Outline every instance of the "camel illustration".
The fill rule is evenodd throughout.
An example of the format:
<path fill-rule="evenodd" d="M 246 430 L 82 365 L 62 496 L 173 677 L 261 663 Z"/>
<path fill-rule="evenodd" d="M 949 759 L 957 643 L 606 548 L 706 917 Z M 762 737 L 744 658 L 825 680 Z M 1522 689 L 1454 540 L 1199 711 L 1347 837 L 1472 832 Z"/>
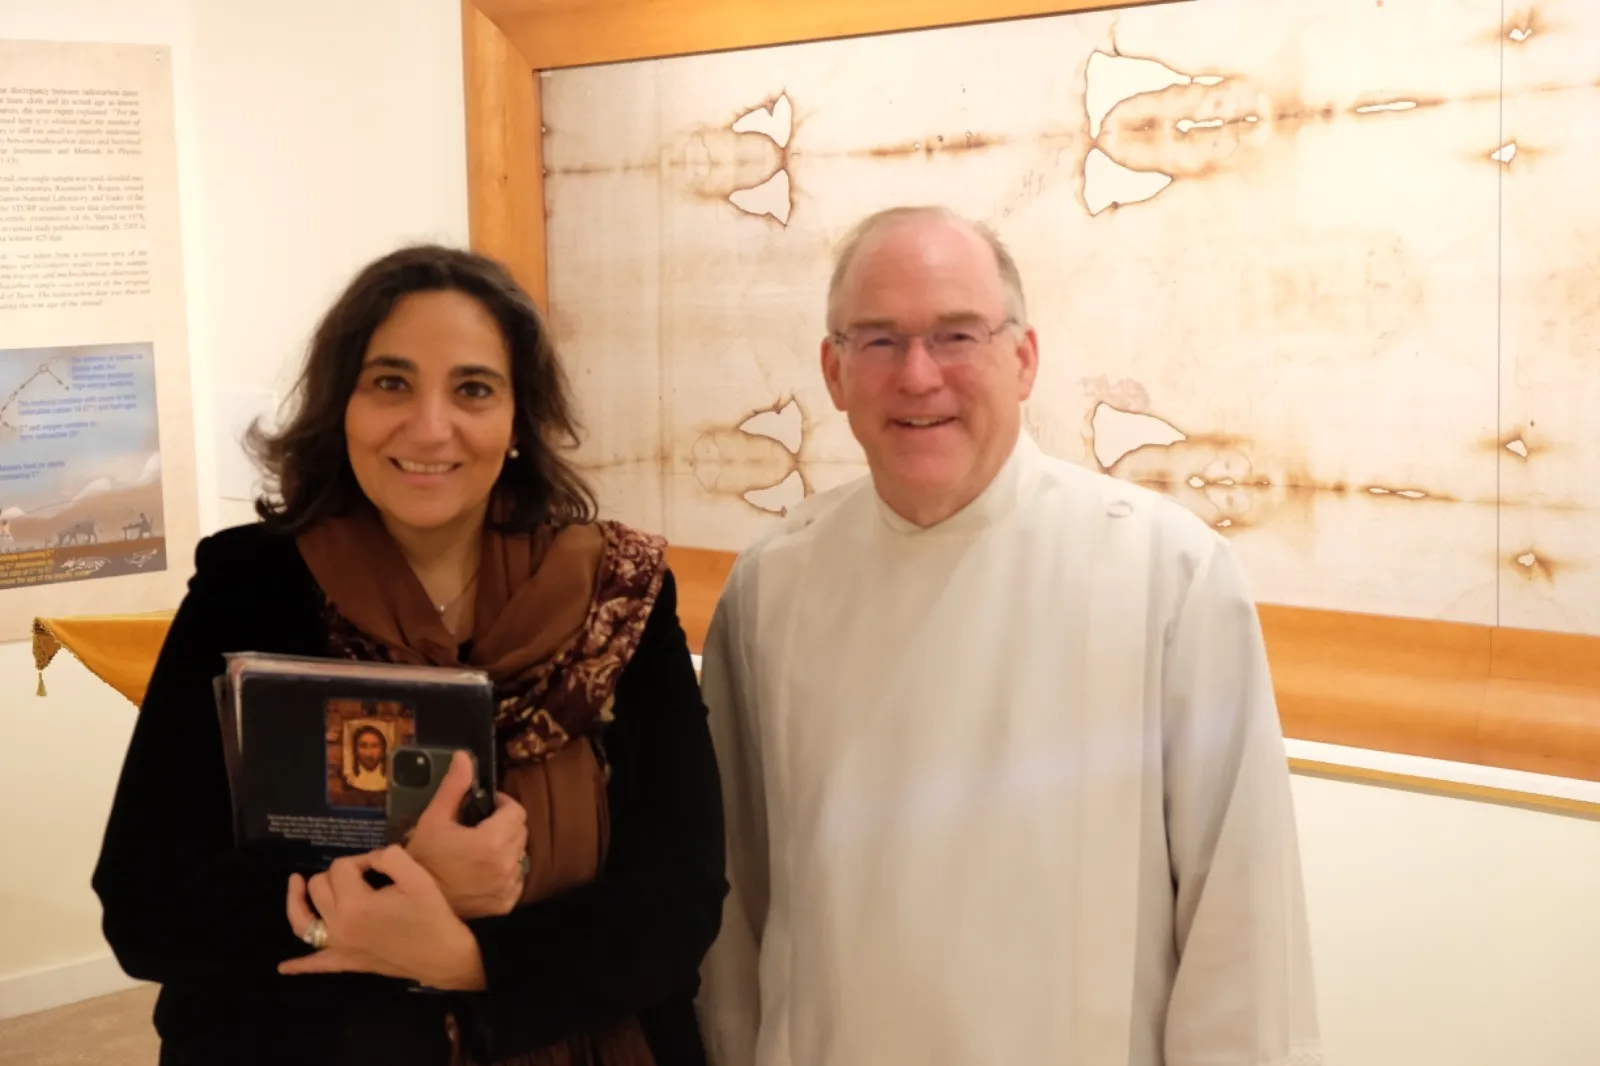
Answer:
<path fill-rule="evenodd" d="M 125 539 L 138 539 L 150 536 L 153 530 L 152 521 L 141 511 L 138 520 L 124 525 L 122 529 Z"/>

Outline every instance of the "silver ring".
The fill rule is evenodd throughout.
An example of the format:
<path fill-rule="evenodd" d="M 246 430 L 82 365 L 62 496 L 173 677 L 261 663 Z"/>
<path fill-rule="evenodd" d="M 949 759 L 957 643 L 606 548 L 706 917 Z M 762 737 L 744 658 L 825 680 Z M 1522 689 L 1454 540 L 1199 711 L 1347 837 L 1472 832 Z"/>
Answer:
<path fill-rule="evenodd" d="M 304 942 L 315 950 L 323 950 L 327 944 L 328 934 L 326 926 L 322 919 L 316 918 L 310 923 L 301 937 Z"/>
<path fill-rule="evenodd" d="M 530 875 L 531 871 L 531 861 L 528 855 L 525 853 L 519 857 L 519 867 L 522 880 L 526 881 Z"/>

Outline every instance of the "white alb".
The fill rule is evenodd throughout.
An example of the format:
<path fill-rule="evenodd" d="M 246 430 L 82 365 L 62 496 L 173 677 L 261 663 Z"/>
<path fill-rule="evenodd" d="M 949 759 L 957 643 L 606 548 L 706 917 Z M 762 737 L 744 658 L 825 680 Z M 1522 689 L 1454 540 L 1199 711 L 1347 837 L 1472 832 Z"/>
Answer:
<path fill-rule="evenodd" d="M 1316 1066 L 1321 1060 L 1301 874 L 1285 752 L 1256 614 L 1234 554 L 1223 538 L 1170 498 L 1044 455 L 1027 435 L 982 497 L 943 524 L 921 530 L 892 513 L 866 479 L 808 500 L 739 557 L 707 637 L 702 677 L 724 780 L 731 887 L 722 932 L 704 966 L 701 1019 L 716 1066 Z"/>

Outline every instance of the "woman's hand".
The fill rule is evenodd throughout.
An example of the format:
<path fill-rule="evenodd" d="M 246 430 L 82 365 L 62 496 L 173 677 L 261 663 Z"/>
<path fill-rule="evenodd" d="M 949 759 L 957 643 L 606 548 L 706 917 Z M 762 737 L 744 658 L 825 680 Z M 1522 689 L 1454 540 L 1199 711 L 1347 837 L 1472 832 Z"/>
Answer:
<path fill-rule="evenodd" d="M 475 991 L 486 987 L 481 955 L 470 929 L 455 915 L 433 878 L 398 845 L 378 852 L 336 860 L 325 873 L 316 874 L 308 884 L 297 874 L 290 877 L 286 910 L 292 931 L 301 938 L 319 916 L 326 929 L 326 945 L 320 951 L 279 964 L 279 972 L 286 975 L 345 972 L 362 972 L 412 980 L 437 989 Z M 386 875 L 393 883 L 376 890 L 364 878 L 368 869 Z"/>
<path fill-rule="evenodd" d="M 508 795 L 496 794 L 496 811 L 475 827 L 464 826 L 458 818 L 462 802 L 473 785 L 473 764 L 466 754 L 458 751 L 433 798 L 418 820 L 405 845 L 410 856 L 433 876 L 456 915 L 463 919 L 505 915 L 517 905 L 523 892 L 527 834 L 525 809 Z"/>

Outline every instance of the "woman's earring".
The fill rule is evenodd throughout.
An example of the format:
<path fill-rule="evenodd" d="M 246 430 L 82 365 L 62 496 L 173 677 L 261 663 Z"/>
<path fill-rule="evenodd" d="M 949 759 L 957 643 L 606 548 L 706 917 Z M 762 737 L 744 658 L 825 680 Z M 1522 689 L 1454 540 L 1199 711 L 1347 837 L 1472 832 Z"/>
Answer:
<path fill-rule="evenodd" d="M 509 458 L 514 460 L 518 458 L 520 454 L 519 449 L 513 445 L 509 450 L 507 454 Z"/>

